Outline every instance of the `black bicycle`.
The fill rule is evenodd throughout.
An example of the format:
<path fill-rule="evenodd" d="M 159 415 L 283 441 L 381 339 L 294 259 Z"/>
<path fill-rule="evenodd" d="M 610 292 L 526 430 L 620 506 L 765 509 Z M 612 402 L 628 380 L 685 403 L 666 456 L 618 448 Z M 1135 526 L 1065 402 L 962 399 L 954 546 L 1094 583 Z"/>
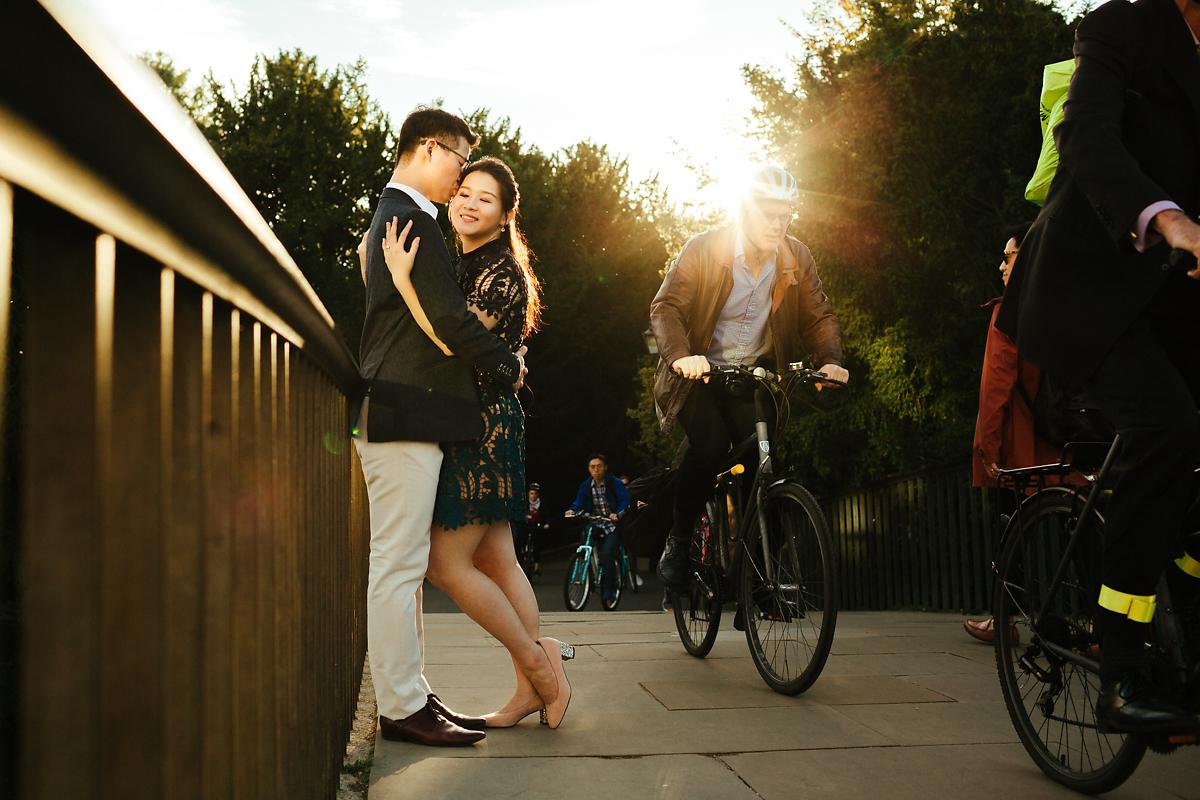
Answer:
<path fill-rule="evenodd" d="M 528 580 L 532 583 L 538 572 L 535 568 L 538 564 L 537 551 L 534 536 L 538 535 L 545 538 L 550 526 L 546 522 L 534 523 L 526 521 L 519 524 L 519 540 L 516 547 L 516 551 L 519 563 Z"/>
<path fill-rule="evenodd" d="M 830 528 L 820 507 L 809 491 L 794 479 L 776 476 L 771 456 L 772 433 L 767 422 L 767 402 L 785 411 L 789 394 L 799 382 L 835 382 L 797 362 L 781 377 L 761 367 L 722 366 L 711 369 L 710 380 L 738 383 L 755 394 L 756 432 L 734 450 L 727 468 L 716 477 L 714 491 L 694 529 L 690 550 L 691 573 L 687 587 L 671 593 L 677 630 L 687 653 L 704 658 L 713 648 L 725 604 L 736 601 L 738 611 L 735 628 L 744 629 L 752 659 L 763 680 L 776 692 L 795 696 L 810 687 L 822 671 L 831 649 L 836 625 L 838 588 Z M 746 458 L 756 458 L 758 467 L 747 491 L 742 482 Z"/>
<path fill-rule="evenodd" d="M 994 566 L 997 576 L 993 600 L 996 660 L 1004 701 L 1020 739 L 1035 762 L 1051 779 L 1083 793 L 1108 792 L 1123 783 L 1139 765 L 1148 747 L 1160 753 L 1200 742 L 1200 736 L 1138 735 L 1102 732 L 1094 713 L 1099 690 L 1099 646 L 1094 617 L 1100 584 L 1104 518 L 1109 493 L 1108 479 L 1121 439 L 1110 443 L 1076 443 L 1066 446 L 1060 463 L 1001 471 L 1002 479 L 1026 496 L 1005 529 L 999 562 Z M 1195 711 L 1200 685 L 1196 664 L 1187 655 L 1186 642 L 1164 578 L 1157 587 L 1158 605 L 1151 628 L 1150 652 L 1156 683 L 1182 706 Z M 1085 478 L 1082 487 L 1065 480 L 1073 474 Z"/>

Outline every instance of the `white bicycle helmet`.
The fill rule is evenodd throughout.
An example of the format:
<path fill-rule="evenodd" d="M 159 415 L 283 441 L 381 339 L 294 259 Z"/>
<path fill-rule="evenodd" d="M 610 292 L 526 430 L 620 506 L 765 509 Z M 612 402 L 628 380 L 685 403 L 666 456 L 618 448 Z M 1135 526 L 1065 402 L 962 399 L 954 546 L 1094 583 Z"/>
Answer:
<path fill-rule="evenodd" d="M 799 194 L 798 183 L 794 177 L 784 169 L 774 166 L 766 166 L 755 171 L 751 177 L 747 191 L 749 196 L 757 199 L 774 200 L 792 203 L 798 202 Z"/>

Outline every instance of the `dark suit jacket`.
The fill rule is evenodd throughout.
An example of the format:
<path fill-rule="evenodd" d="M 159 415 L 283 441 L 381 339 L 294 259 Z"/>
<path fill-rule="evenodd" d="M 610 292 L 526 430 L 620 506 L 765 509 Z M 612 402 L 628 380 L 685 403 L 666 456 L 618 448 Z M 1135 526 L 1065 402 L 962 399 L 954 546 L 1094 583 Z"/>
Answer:
<path fill-rule="evenodd" d="M 482 412 L 473 375 L 473 365 L 491 371 L 508 384 L 516 383 L 519 365 L 514 355 L 468 310 L 438 224 L 404 192 L 388 187 L 381 196 L 368 233 L 366 311 L 360 349 L 360 372 L 370 392 L 367 431 L 368 441 L 457 441 L 475 439 L 483 433 Z M 449 358 L 421 331 L 394 285 L 380 248 L 387 222 L 396 216 L 401 230 L 408 220 L 413 220 L 412 236 L 421 240 L 411 277 L 420 302 L 437 335 L 456 355 Z"/>
<path fill-rule="evenodd" d="M 1172 200 L 1190 215 L 1196 214 L 1200 173 L 1200 59 L 1186 23 L 1171 0 L 1112 0 L 1087 15 L 1078 28 L 1074 50 L 1077 62 L 1064 110 L 1064 119 L 1055 132 L 1061 162 L 1044 206 L 1021 248 L 996 325 L 1014 339 L 1023 356 L 1066 381 L 1083 382 L 1093 373 L 1114 342 L 1140 314 L 1157 306 L 1194 304 L 1198 296 L 1194 281 L 1168 271 L 1165 243 L 1138 254 L 1133 233 L 1140 212 L 1155 201 Z"/>

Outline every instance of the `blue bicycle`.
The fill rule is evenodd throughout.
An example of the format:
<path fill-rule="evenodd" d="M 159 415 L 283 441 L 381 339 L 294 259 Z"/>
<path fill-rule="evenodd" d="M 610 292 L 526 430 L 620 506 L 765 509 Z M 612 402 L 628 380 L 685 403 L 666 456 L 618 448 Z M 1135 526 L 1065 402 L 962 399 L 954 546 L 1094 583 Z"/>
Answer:
<path fill-rule="evenodd" d="M 585 607 L 593 587 L 602 587 L 605 571 L 612 566 L 601 564 L 600 551 L 600 541 L 611 522 L 607 517 L 579 512 L 572 518 L 582 520 L 585 524 L 582 540 L 567 569 L 564 585 L 564 600 L 567 608 L 572 611 L 581 611 Z M 606 610 L 615 610 L 619 604 L 623 586 L 636 593 L 638 589 L 637 578 L 632 569 L 626 548 L 621 543 L 617 551 L 617 562 L 618 574 L 611 596 L 602 597 L 602 607 Z"/>

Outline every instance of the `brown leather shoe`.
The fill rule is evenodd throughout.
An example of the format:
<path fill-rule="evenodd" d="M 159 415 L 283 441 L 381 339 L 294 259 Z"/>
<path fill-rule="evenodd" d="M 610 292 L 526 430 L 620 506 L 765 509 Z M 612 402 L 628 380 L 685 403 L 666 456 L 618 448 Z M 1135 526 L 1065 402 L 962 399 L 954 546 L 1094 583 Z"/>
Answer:
<path fill-rule="evenodd" d="M 971 636 L 979 641 L 989 644 L 993 644 L 995 640 L 995 633 L 994 618 L 990 617 L 984 620 L 977 621 L 968 619 L 963 622 L 964 630 Z M 1013 623 L 1010 627 L 1010 637 L 1014 644 L 1019 642 L 1019 632 Z"/>
<path fill-rule="evenodd" d="M 990 617 L 979 621 L 968 619 L 963 622 L 964 630 L 971 636 L 979 641 L 990 644 L 994 642 L 995 637 L 994 622 L 993 618 Z"/>
<path fill-rule="evenodd" d="M 430 746 L 462 746 L 472 744 L 485 738 L 484 732 L 467 730 L 444 719 L 428 702 L 423 708 L 402 720 L 394 720 L 380 716 L 379 721 L 381 734 L 385 739 L 404 741 Z"/>
<path fill-rule="evenodd" d="M 487 726 L 485 720 L 481 718 L 469 717 L 456 713 L 445 705 L 436 694 L 429 694 L 428 698 L 429 704 L 439 715 L 448 721 L 465 729 L 475 731 L 483 731 Z"/>

